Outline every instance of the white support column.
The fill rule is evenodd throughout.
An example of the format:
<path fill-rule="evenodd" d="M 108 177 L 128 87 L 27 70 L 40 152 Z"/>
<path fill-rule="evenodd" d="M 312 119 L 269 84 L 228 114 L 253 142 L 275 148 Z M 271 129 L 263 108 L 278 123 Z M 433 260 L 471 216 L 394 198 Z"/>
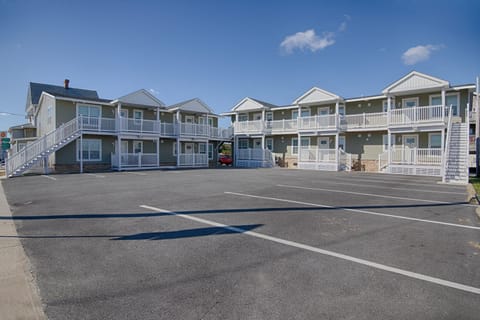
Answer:
<path fill-rule="evenodd" d="M 337 132 L 335 136 L 335 144 L 336 166 L 336 171 L 339 171 L 340 166 L 339 159 L 340 152 L 339 149 L 339 133 Z"/>
<path fill-rule="evenodd" d="M 177 156 L 176 154 L 177 160 L 177 167 L 180 166 L 180 161 L 181 145 L 180 139 L 177 135 L 176 143 L 177 147 Z"/>
<path fill-rule="evenodd" d="M 391 108 L 392 110 L 391 106 L 392 100 L 390 95 L 388 95 L 387 98 L 387 128 L 390 124 L 391 114 Z"/>
<path fill-rule="evenodd" d="M 391 134 L 390 130 L 388 130 L 387 141 L 388 139 L 387 146 L 387 158 L 388 172 L 390 171 L 391 159 L 391 147 L 392 149 L 391 142 Z"/>
<path fill-rule="evenodd" d="M 265 135 L 262 135 L 261 139 L 262 149 L 263 151 L 265 148 Z"/>
<path fill-rule="evenodd" d="M 157 153 L 156 166 L 159 167 L 160 165 L 160 158 L 159 160 L 160 154 L 160 138 L 157 138 L 156 140 L 156 144 L 157 150 L 156 148 Z"/>
<path fill-rule="evenodd" d="M 156 111 L 156 120 L 159 121 L 160 119 L 160 108 L 157 108 Z"/>
<path fill-rule="evenodd" d="M 83 173 L 83 134 L 81 134 L 80 137 L 80 173 Z"/>
<path fill-rule="evenodd" d="M 122 125 L 121 116 L 121 105 L 120 101 L 117 105 L 117 111 L 116 109 L 117 115 L 116 117 L 117 121 L 117 132 L 120 132 L 122 128 L 121 125 Z"/>
<path fill-rule="evenodd" d="M 180 110 L 177 110 L 176 115 L 176 124 L 177 130 L 176 135 L 179 136 L 180 136 L 181 132 L 181 117 Z M 178 151 L 177 154 L 179 153 Z M 178 166 L 178 163 L 177 164 Z"/>
<path fill-rule="evenodd" d="M 237 166 L 237 162 L 238 156 L 237 157 L 238 151 L 238 140 L 239 140 L 237 136 L 234 136 L 234 145 L 232 149 L 233 153 L 233 161 L 234 161 L 233 165 L 236 166 Z"/>
<path fill-rule="evenodd" d="M 266 113 L 265 109 L 263 109 L 262 112 L 262 121 L 265 121 L 266 119 L 265 113 Z"/>
<path fill-rule="evenodd" d="M 441 94 L 442 106 L 445 106 L 446 104 L 445 89 L 442 89 Z"/>

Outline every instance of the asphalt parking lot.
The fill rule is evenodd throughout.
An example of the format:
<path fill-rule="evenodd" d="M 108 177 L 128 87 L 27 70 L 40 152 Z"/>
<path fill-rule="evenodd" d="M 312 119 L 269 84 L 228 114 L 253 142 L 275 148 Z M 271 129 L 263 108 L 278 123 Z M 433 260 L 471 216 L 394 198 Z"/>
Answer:
<path fill-rule="evenodd" d="M 211 169 L 199 170 L 146 171 L 21 177 L 2 181 L 23 246 L 32 263 L 47 316 L 51 319 L 412 319 L 477 319 L 480 312 L 480 225 L 473 206 L 466 204 L 466 187 L 437 184 L 438 179 L 377 174 L 267 169 Z"/>

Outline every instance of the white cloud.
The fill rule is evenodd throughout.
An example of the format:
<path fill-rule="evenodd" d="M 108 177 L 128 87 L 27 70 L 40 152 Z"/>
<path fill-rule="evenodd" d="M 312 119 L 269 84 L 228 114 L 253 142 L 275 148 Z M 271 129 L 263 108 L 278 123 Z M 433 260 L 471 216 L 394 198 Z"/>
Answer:
<path fill-rule="evenodd" d="M 337 32 L 323 32 L 321 35 L 317 35 L 314 29 L 310 29 L 303 32 L 298 32 L 292 35 L 286 36 L 284 40 L 281 42 L 280 46 L 286 54 L 291 54 L 297 49 L 302 51 L 307 50 L 314 52 L 325 49 L 325 48 L 334 44 L 336 35 L 340 32 L 344 32 L 347 28 L 347 23 L 352 18 L 348 15 L 344 15 L 344 19 L 339 26 Z"/>
<path fill-rule="evenodd" d="M 313 52 L 323 49 L 334 44 L 335 42 L 334 38 L 335 34 L 331 32 L 326 32 L 321 35 L 323 36 L 318 36 L 313 29 L 311 29 L 304 32 L 297 32 L 296 34 L 288 36 L 284 39 L 280 45 L 281 48 L 288 54 L 292 53 L 296 49 L 303 50 L 307 49 Z"/>
<path fill-rule="evenodd" d="M 402 54 L 402 59 L 405 65 L 413 65 L 419 62 L 428 60 L 429 59 L 432 52 L 440 49 L 444 47 L 443 45 L 418 45 L 418 46 L 410 48 Z"/>

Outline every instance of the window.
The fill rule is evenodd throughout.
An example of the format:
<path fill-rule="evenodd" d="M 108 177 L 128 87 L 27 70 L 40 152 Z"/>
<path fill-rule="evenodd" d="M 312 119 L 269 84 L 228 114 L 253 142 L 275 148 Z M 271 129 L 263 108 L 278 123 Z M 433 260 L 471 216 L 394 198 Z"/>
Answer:
<path fill-rule="evenodd" d="M 441 133 L 429 133 L 429 148 L 440 148 L 442 147 L 441 143 L 442 137 L 441 138 Z"/>
<path fill-rule="evenodd" d="M 387 112 L 388 110 L 388 100 L 383 100 L 382 103 L 383 108 L 383 112 Z M 391 110 L 394 110 L 395 108 L 395 100 L 393 99 L 391 99 Z"/>
<path fill-rule="evenodd" d="M 407 108 L 418 107 L 419 99 L 420 98 L 417 97 L 413 98 L 407 98 L 402 100 L 403 108 Z"/>
<path fill-rule="evenodd" d="M 266 112 L 265 117 L 266 115 L 266 119 L 264 120 L 268 121 L 272 121 L 273 119 L 273 113 L 271 112 Z"/>
<path fill-rule="evenodd" d="M 388 135 L 384 135 L 382 136 L 383 144 L 383 151 L 387 151 L 388 149 Z M 390 144 L 392 147 L 392 149 L 395 145 L 395 136 L 393 133 L 391 136 L 391 140 Z"/>
<path fill-rule="evenodd" d="M 340 115 L 344 116 L 345 114 L 345 106 L 343 105 L 339 105 L 338 111 L 339 115 Z"/>
<path fill-rule="evenodd" d="M 52 122 L 52 106 L 48 106 L 47 109 L 47 124 L 51 124 Z"/>
<path fill-rule="evenodd" d="M 141 110 L 134 110 L 134 123 L 136 124 L 140 124 L 143 118 L 143 111 Z"/>
<path fill-rule="evenodd" d="M 239 123 L 241 121 L 248 121 L 248 115 L 244 113 L 242 114 L 238 114 L 238 119 Z"/>
<path fill-rule="evenodd" d="M 268 138 L 265 140 L 266 144 L 266 148 L 271 151 L 273 151 L 273 138 Z"/>
<path fill-rule="evenodd" d="M 213 118 L 208 118 L 208 126 L 213 127 Z"/>
<path fill-rule="evenodd" d="M 99 118 L 100 116 L 100 107 L 98 106 L 82 105 L 78 105 L 77 110 L 77 116 L 89 117 L 92 118 Z"/>
<path fill-rule="evenodd" d="M 308 137 L 302 137 L 301 140 L 301 148 L 304 149 L 308 149 L 310 146 L 310 138 Z M 298 154 L 298 138 L 292 138 L 292 154 Z"/>
<path fill-rule="evenodd" d="M 83 139 L 83 160 L 86 161 L 101 161 L 101 140 L 99 139 Z M 82 148 L 80 148 L 80 139 L 77 139 L 77 161 L 80 161 L 81 155 L 80 153 Z"/>
<path fill-rule="evenodd" d="M 209 160 L 213 160 L 213 145 L 212 143 L 208 143 L 208 158 Z"/>
<path fill-rule="evenodd" d="M 318 109 L 319 115 L 328 115 L 330 111 L 330 108 L 328 107 L 323 107 Z"/>
<path fill-rule="evenodd" d="M 459 95 L 456 93 L 452 94 L 447 94 L 445 97 L 445 103 L 447 107 L 452 106 L 452 115 L 457 116 L 459 115 Z M 442 105 L 442 102 L 441 95 L 437 95 L 433 96 L 430 96 L 430 105 Z"/>
<path fill-rule="evenodd" d="M 239 144 L 238 148 L 241 149 L 248 149 L 248 139 L 239 139 L 238 144 L 239 142 Z"/>
<path fill-rule="evenodd" d="M 310 115 L 310 108 L 304 107 L 302 107 L 301 110 L 301 117 L 309 117 Z M 292 119 L 297 119 L 298 117 L 298 109 L 294 110 L 292 110 Z"/>
<path fill-rule="evenodd" d="M 198 144 L 199 148 L 199 153 L 202 154 L 206 154 L 207 152 L 206 147 L 206 143 L 200 143 Z"/>
<path fill-rule="evenodd" d="M 345 136 L 339 136 L 339 148 L 345 151 L 346 151 L 345 146 Z"/>
<path fill-rule="evenodd" d="M 133 144 L 133 148 L 134 150 L 133 149 L 134 154 L 143 153 L 143 141 L 134 141 Z"/>

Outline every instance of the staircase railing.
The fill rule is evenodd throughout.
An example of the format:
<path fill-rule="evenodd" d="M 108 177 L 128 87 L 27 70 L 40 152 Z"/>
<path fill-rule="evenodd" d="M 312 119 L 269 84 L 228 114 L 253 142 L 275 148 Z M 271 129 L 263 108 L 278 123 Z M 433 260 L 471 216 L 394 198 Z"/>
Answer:
<path fill-rule="evenodd" d="M 352 165 L 352 154 L 348 153 L 347 153 L 341 148 L 339 150 L 339 157 L 340 169 L 344 169 L 346 171 L 351 171 Z"/>
<path fill-rule="evenodd" d="M 448 110 L 448 117 L 447 132 L 447 136 L 445 141 L 443 157 L 442 158 L 442 182 L 446 183 L 446 171 L 448 159 L 449 147 L 451 137 L 452 115 L 452 106 L 450 106 Z"/>
<path fill-rule="evenodd" d="M 464 134 L 466 138 L 467 144 L 469 140 L 469 123 L 470 115 L 469 104 L 467 104 L 465 118 L 465 130 Z M 468 183 L 469 181 L 469 150 L 467 146 L 467 153 L 465 157 L 464 163 L 465 167 L 464 167 L 467 172 L 466 173 L 466 179 L 465 183 Z"/>
<path fill-rule="evenodd" d="M 40 156 L 49 149 L 53 147 L 61 141 L 77 132 L 79 129 L 80 118 L 74 118 L 61 126 L 35 141 L 29 144 L 20 151 L 11 157 L 6 159 L 6 175 L 7 177 L 29 162 Z"/>
<path fill-rule="evenodd" d="M 380 154 L 379 153 L 378 160 L 378 171 L 381 172 L 382 172 L 383 169 L 388 167 L 389 163 L 388 162 L 388 154 L 392 152 L 389 150 L 384 152 Z"/>

